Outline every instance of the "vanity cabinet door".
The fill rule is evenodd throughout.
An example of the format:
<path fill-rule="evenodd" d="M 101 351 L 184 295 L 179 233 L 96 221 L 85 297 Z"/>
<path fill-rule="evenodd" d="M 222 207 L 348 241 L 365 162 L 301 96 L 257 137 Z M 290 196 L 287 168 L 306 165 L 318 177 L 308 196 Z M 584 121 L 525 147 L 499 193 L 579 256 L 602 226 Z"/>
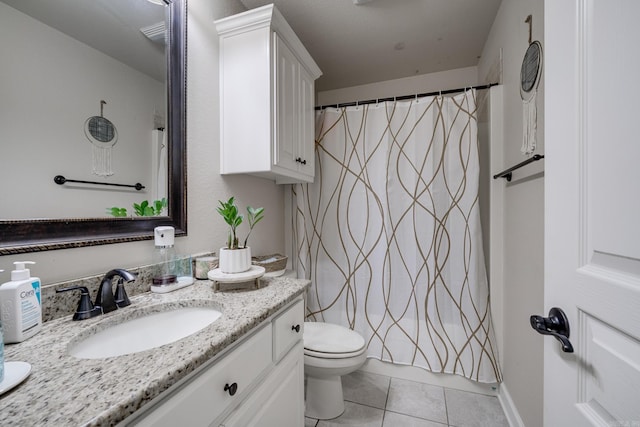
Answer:
<path fill-rule="evenodd" d="M 302 340 L 304 329 L 304 301 L 300 300 L 276 318 L 273 323 L 273 336 L 274 342 L 273 346 L 274 354 L 274 361 L 277 362 L 284 356 L 295 343 Z"/>
<path fill-rule="evenodd" d="M 209 426 L 226 411 L 231 409 L 241 403 L 248 395 L 263 375 L 272 365 L 272 329 L 270 324 L 264 327 L 232 351 L 216 362 L 210 367 L 199 373 L 182 387 L 160 401 L 155 407 L 151 408 L 145 417 L 133 423 L 139 426 L 167 427 L 184 426 L 194 427 L 201 426 Z"/>
<path fill-rule="evenodd" d="M 280 363 L 269 377 L 244 404 L 228 417 L 221 425 L 225 427 L 299 427 L 304 425 L 304 386 L 303 345 L 301 340 L 287 355 Z"/>

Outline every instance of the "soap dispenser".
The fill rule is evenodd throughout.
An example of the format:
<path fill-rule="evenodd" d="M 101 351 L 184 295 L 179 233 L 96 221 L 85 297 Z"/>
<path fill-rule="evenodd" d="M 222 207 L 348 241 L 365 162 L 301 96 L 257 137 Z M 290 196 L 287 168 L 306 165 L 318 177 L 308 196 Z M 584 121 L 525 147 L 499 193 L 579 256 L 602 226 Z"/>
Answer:
<path fill-rule="evenodd" d="M 41 288 L 40 278 L 30 276 L 30 270 L 24 266 L 36 263 L 31 261 L 14 261 L 15 269 L 11 273 L 11 281 L 0 286 L 0 318 L 2 323 L 4 343 L 14 343 L 21 342 L 31 337 L 40 331 L 42 327 Z"/>
<path fill-rule="evenodd" d="M 152 281 L 153 285 L 169 285 L 177 282 L 176 265 L 176 256 L 174 247 L 175 229 L 170 226 L 159 226 L 154 229 L 154 241 L 155 247 L 153 259 L 154 266 L 153 270 Z"/>
<path fill-rule="evenodd" d="M 154 260 L 152 279 L 151 292 L 158 293 L 164 293 L 173 291 L 195 283 L 192 276 L 192 264 L 190 256 L 182 256 L 177 254 L 174 247 L 175 237 L 175 229 L 170 226 L 159 226 L 154 229 L 154 239 L 155 247 L 153 260 Z"/>

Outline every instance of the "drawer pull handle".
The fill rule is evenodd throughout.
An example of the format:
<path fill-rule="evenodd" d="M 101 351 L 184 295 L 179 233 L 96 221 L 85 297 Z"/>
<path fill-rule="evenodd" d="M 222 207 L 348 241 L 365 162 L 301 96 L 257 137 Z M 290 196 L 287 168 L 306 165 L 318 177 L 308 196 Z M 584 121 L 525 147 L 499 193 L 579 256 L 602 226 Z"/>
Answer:
<path fill-rule="evenodd" d="M 236 394 L 238 386 L 235 382 L 230 385 L 228 384 L 229 383 L 225 384 L 224 391 L 228 391 L 228 392 L 230 396 L 234 396 Z"/>
<path fill-rule="evenodd" d="M 292 328 L 290 329 L 295 330 L 296 333 L 299 333 L 300 331 L 300 325 L 298 324 L 299 325 L 292 326 Z"/>

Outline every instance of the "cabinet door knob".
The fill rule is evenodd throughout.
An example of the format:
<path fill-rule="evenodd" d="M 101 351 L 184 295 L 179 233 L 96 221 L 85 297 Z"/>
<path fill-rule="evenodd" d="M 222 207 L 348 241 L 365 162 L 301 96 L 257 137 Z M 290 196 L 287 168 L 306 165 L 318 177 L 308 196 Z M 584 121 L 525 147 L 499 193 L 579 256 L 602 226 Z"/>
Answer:
<path fill-rule="evenodd" d="M 236 394 L 238 386 L 235 382 L 230 385 L 228 384 L 229 383 L 225 384 L 224 391 L 228 391 L 229 395 L 232 396 Z"/>
<path fill-rule="evenodd" d="M 292 326 L 292 328 L 290 329 L 295 330 L 296 333 L 299 333 L 300 331 L 300 325 L 298 324 L 299 325 Z"/>
<path fill-rule="evenodd" d="M 303 158 L 298 157 L 295 161 L 304 165 L 306 165 L 307 161 L 306 163 L 306 160 L 301 159 Z"/>

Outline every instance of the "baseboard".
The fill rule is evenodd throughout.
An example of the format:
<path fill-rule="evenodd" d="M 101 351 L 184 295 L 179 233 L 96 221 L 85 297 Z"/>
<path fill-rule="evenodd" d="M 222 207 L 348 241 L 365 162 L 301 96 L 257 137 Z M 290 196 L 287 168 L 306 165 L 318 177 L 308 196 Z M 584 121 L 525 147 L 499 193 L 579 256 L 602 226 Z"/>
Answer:
<path fill-rule="evenodd" d="M 517 409 L 511 397 L 505 384 L 503 382 L 500 386 L 498 394 L 498 399 L 501 405 L 509 423 L 510 427 L 525 427 L 525 425 L 521 418 Z"/>

